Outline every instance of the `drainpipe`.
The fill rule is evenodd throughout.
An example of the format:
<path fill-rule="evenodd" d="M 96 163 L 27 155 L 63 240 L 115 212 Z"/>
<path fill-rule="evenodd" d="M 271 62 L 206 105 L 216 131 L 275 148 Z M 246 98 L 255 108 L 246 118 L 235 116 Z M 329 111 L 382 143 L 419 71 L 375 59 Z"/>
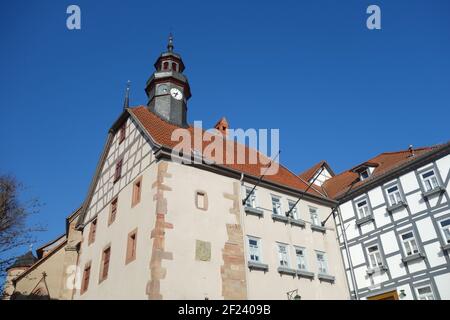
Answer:
<path fill-rule="evenodd" d="M 354 291 L 356 300 L 359 300 L 359 296 L 354 272 L 353 265 L 349 251 L 347 239 L 344 227 L 343 220 L 341 216 L 340 208 L 338 207 L 336 211 L 339 218 L 339 223 L 341 228 L 341 232 L 343 236 L 344 245 L 346 252 L 347 257 L 350 270 L 351 279 L 353 286 Z"/>

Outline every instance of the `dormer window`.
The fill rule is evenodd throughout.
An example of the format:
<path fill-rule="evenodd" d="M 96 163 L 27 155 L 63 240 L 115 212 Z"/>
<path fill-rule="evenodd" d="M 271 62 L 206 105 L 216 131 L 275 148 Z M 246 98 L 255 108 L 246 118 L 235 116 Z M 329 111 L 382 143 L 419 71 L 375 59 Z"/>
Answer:
<path fill-rule="evenodd" d="M 360 172 L 360 180 L 362 181 L 368 179 L 370 175 L 370 172 L 368 168 L 366 168 L 366 169 Z"/>

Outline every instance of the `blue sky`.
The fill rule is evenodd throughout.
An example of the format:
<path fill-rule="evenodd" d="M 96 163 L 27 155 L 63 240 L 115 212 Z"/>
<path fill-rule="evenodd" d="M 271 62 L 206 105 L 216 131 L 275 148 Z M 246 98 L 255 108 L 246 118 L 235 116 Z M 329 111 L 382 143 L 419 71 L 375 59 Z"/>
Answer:
<path fill-rule="evenodd" d="M 132 80 L 131 105 L 146 104 L 144 85 L 153 70 L 153 62 L 165 48 L 169 31 L 174 31 L 175 50 L 183 56 L 193 95 L 189 103 L 188 121 L 202 120 L 206 128 L 225 115 L 234 128 L 280 128 L 281 162 L 298 173 L 325 158 L 337 173 L 382 152 L 440 143 L 449 140 L 450 62 L 450 2 L 446 0 L 371 1 L 353 0 L 267 1 L 106 1 L 17 0 L 2 3 L 0 10 L 0 32 L 2 43 L 0 54 L 0 135 L 0 172 L 15 174 L 27 187 L 24 197 L 38 196 L 45 205 L 34 219 L 47 225 L 48 231 L 37 236 L 41 244 L 64 232 L 64 218 L 80 205 L 85 197 L 109 128 L 121 111 L 126 80 Z M 382 14 L 382 30 L 369 31 L 366 27 L 366 8 L 371 4 L 380 5 Z M 81 7 L 81 30 L 69 31 L 66 27 L 66 7 L 75 3 Z"/>

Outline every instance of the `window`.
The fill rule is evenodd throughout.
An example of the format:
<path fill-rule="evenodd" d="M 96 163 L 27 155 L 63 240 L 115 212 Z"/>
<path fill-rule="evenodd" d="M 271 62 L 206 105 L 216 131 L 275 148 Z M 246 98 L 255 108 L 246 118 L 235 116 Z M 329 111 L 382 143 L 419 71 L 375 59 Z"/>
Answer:
<path fill-rule="evenodd" d="M 448 245 L 450 242 L 450 218 L 443 220 L 439 222 L 440 227 L 443 235 L 444 236 L 444 240 Z"/>
<path fill-rule="evenodd" d="M 362 181 L 368 178 L 369 178 L 370 174 L 370 173 L 369 169 L 366 169 L 360 173 L 360 180 Z"/>
<path fill-rule="evenodd" d="M 400 191 L 397 185 L 396 185 L 387 189 L 387 193 L 388 195 L 389 201 L 392 206 L 397 204 L 401 202 L 402 201 L 402 197 L 401 196 Z"/>
<path fill-rule="evenodd" d="M 128 234 L 127 246 L 126 257 L 126 264 L 136 259 L 136 255 L 137 235 L 137 230 L 134 230 Z"/>
<path fill-rule="evenodd" d="M 356 204 L 359 217 L 361 219 L 365 217 L 370 216 L 370 212 L 367 200 L 363 200 L 361 201 L 360 201 Z"/>
<path fill-rule="evenodd" d="M 202 191 L 196 191 L 196 206 L 198 209 L 207 210 L 207 196 L 206 192 Z"/>
<path fill-rule="evenodd" d="M 434 170 L 430 170 L 422 174 L 422 178 L 424 185 L 425 189 L 427 192 L 432 190 L 437 187 L 438 187 L 438 181 L 436 176 Z"/>
<path fill-rule="evenodd" d="M 403 245 L 406 255 L 409 256 L 415 254 L 416 254 L 420 251 L 418 249 L 416 240 L 412 231 L 411 231 L 401 235 Z"/>
<path fill-rule="evenodd" d="M 435 300 L 435 298 L 432 289 L 430 285 L 425 285 L 427 286 L 417 287 L 416 289 L 419 301 L 420 300 Z"/>
<path fill-rule="evenodd" d="M 297 267 L 300 270 L 307 270 L 306 255 L 305 250 L 304 248 L 296 247 L 295 250 L 296 253 Z"/>
<path fill-rule="evenodd" d="M 163 70 L 167 70 L 169 66 L 169 62 L 165 61 L 163 64 Z"/>
<path fill-rule="evenodd" d="M 316 251 L 316 255 L 318 266 L 319 273 L 324 274 L 328 274 L 328 270 L 325 253 L 324 252 Z"/>
<path fill-rule="evenodd" d="M 260 239 L 251 237 L 248 238 L 249 250 L 249 257 L 250 261 L 255 262 L 261 262 L 260 251 Z"/>
<path fill-rule="evenodd" d="M 177 71 L 177 64 L 174 62 L 172 62 L 172 69 L 173 71 Z"/>
<path fill-rule="evenodd" d="M 246 197 L 248 197 L 246 202 L 245 205 L 246 207 L 255 208 L 256 208 L 256 200 L 255 191 L 254 189 L 252 193 L 252 188 L 246 188 Z M 252 194 L 249 196 L 250 192 Z"/>
<path fill-rule="evenodd" d="M 275 196 L 272 196 L 272 208 L 273 214 L 277 215 L 281 215 L 282 213 L 281 209 L 281 205 L 280 198 Z"/>
<path fill-rule="evenodd" d="M 378 245 L 376 245 L 368 247 L 367 251 L 368 253 L 369 263 L 371 268 L 375 268 L 379 267 L 383 265 L 383 261 L 382 260 L 380 251 Z"/>
<path fill-rule="evenodd" d="M 317 212 L 317 208 L 311 207 L 309 207 L 309 211 L 311 218 L 312 224 L 318 226 L 322 225 L 321 224 L 319 220 L 319 216 Z"/>
<path fill-rule="evenodd" d="M 284 244 L 278 244 L 278 250 L 279 262 L 279 266 L 284 267 L 289 267 L 289 261 L 288 246 Z"/>
<path fill-rule="evenodd" d="M 108 277 L 109 265 L 110 260 L 111 248 L 109 247 L 103 251 L 102 258 L 101 268 L 100 275 L 100 282 L 104 280 Z"/>
<path fill-rule="evenodd" d="M 142 176 L 135 181 L 133 185 L 132 202 L 132 206 L 134 206 L 138 204 L 140 202 L 141 198 L 142 180 Z"/>
<path fill-rule="evenodd" d="M 288 201 L 289 210 L 291 210 L 290 215 L 295 219 L 299 219 L 298 215 L 297 206 L 296 208 L 295 203 L 296 202 L 288 200 L 290 201 Z"/>
<path fill-rule="evenodd" d="M 117 214 L 118 198 L 116 198 L 112 200 L 110 207 L 110 214 L 108 222 L 108 225 L 112 224 L 115 220 Z"/>
<path fill-rule="evenodd" d="M 97 223 L 97 219 L 95 218 L 91 223 L 89 235 L 88 240 L 88 245 L 89 245 L 95 241 L 96 231 Z"/>
<path fill-rule="evenodd" d="M 120 159 L 116 164 L 114 179 L 114 183 L 118 181 L 121 177 L 123 161 L 123 159 Z"/>
<path fill-rule="evenodd" d="M 83 294 L 86 290 L 87 291 L 89 284 L 90 275 L 91 267 L 90 263 L 87 263 L 84 269 L 82 281 L 81 292 L 79 293 Z"/>
<path fill-rule="evenodd" d="M 126 134 L 126 123 L 127 122 L 123 123 L 121 127 L 120 126 L 119 137 L 119 144 L 120 144 L 125 140 Z"/>

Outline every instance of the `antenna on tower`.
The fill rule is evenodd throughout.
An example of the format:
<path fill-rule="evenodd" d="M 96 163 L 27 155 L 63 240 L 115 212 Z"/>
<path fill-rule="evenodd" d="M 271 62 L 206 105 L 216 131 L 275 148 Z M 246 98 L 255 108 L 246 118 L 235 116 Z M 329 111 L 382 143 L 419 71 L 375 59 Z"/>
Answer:
<path fill-rule="evenodd" d="M 126 89 L 124 102 L 123 109 L 129 108 L 129 94 L 131 81 L 129 80 L 128 79 Z"/>

